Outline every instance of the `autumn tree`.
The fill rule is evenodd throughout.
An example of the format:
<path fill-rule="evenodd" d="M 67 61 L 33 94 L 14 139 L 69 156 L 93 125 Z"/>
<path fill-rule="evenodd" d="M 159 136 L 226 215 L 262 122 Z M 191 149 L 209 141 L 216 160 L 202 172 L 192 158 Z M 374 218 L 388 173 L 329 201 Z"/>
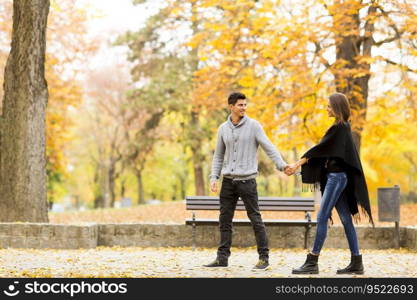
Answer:
<path fill-rule="evenodd" d="M 70 133 L 75 124 L 69 114 L 69 109 L 78 109 L 83 99 L 83 93 L 81 75 L 86 72 L 85 65 L 87 61 L 97 50 L 97 42 L 95 38 L 88 37 L 86 23 L 88 19 L 86 8 L 78 5 L 72 1 L 51 1 L 51 13 L 48 20 L 46 62 L 46 77 L 48 81 L 49 100 L 46 115 L 46 144 L 48 187 L 48 200 L 51 204 L 61 195 L 57 195 L 57 191 L 68 178 L 67 168 L 68 160 L 66 152 L 74 137 Z"/>
<path fill-rule="evenodd" d="M 78 6 L 72 1 L 51 1 L 47 30 L 47 44 L 45 62 L 45 76 L 48 82 L 48 105 L 46 111 L 46 162 L 48 201 L 50 206 L 58 198 L 62 196 L 59 192 L 68 176 L 66 168 L 68 163 L 66 151 L 72 139 L 70 131 L 74 124 L 69 116 L 69 109 L 76 109 L 82 100 L 82 91 L 79 76 L 83 71 L 84 63 L 88 56 L 96 50 L 96 40 L 86 37 L 86 23 L 87 17 L 85 8 Z M 11 37 L 12 19 L 12 1 L 5 1 L 0 4 L 0 46 L 0 68 L 5 63 Z M 0 87 L 0 96 L 4 92 Z M 4 79 L 0 77 L 0 83 Z"/>
<path fill-rule="evenodd" d="M 49 0 L 38 0 L 30 1 L 14 0 L 13 5 L 13 26 L 11 50 L 5 67 L 3 110 L 0 122 L 1 141 L 0 146 L 0 219 L 4 222 L 17 221 L 44 222 L 48 221 L 47 209 L 45 139 L 45 117 L 48 98 L 47 84 L 45 78 L 45 63 L 46 29 L 49 6 Z"/>
<path fill-rule="evenodd" d="M 165 129 L 162 125 L 163 118 L 169 113 L 177 111 L 182 106 L 178 102 L 187 84 L 187 78 L 184 74 L 184 61 L 173 56 L 169 56 L 164 58 L 152 59 L 152 69 L 147 71 L 149 76 L 149 81 L 142 87 L 130 91 L 130 104 L 128 108 L 134 115 L 127 124 L 130 129 L 126 131 L 125 138 L 128 147 L 126 159 L 137 179 L 138 189 L 138 203 L 143 204 L 145 196 L 145 188 L 143 184 L 143 172 L 147 162 L 153 151 L 157 142 L 167 139 L 171 133 Z M 181 76 L 185 77 L 185 81 L 182 77 Z"/>
<path fill-rule="evenodd" d="M 324 9 L 323 14 L 317 17 L 329 18 L 329 22 L 320 22 L 317 28 L 312 29 L 311 41 L 315 46 L 316 52 L 319 56 L 325 68 L 329 69 L 333 76 L 336 90 L 347 95 L 350 100 L 354 115 L 354 139 L 359 150 L 361 145 L 361 135 L 363 131 L 368 107 L 369 85 L 372 76 L 371 67 L 378 63 L 382 63 L 399 66 L 399 70 L 412 71 L 409 67 L 396 60 L 388 49 L 393 47 L 402 50 L 405 54 L 414 48 L 413 41 L 416 37 L 415 29 L 410 25 L 414 23 L 416 16 L 415 12 L 416 6 L 410 1 L 357 1 L 353 0 L 349 1 L 320 1 L 317 5 L 323 5 Z M 323 57 L 325 48 L 335 47 L 335 60 L 331 62 Z M 379 51 L 380 48 L 387 51 Z M 379 56 L 374 53 L 381 53 Z"/>
<path fill-rule="evenodd" d="M 129 101 L 127 97 L 127 92 L 131 86 L 129 84 L 130 78 L 126 64 L 118 62 L 111 66 L 102 66 L 94 70 L 89 71 L 86 87 L 88 99 L 84 106 L 88 113 L 88 121 L 87 130 L 93 134 L 85 139 L 85 143 L 94 145 L 93 150 L 87 152 L 94 166 L 94 198 L 95 207 L 113 207 L 116 199 L 116 194 L 115 187 L 116 181 L 123 172 L 125 168 L 124 158 L 126 154 L 127 142 L 125 138 L 129 120 L 137 117 L 129 109 Z M 92 138 L 92 142 L 87 140 Z"/>
<path fill-rule="evenodd" d="M 227 1 L 203 0 L 196 2 L 209 16 L 204 24 L 204 30 L 194 36 L 189 42 L 190 46 L 199 48 L 199 53 L 204 65 L 196 73 L 198 103 L 207 110 L 214 109 L 220 105 L 219 94 L 226 94 L 218 86 L 233 86 L 245 92 L 254 104 L 248 111 L 263 123 L 268 134 L 285 151 L 301 151 L 317 142 L 331 122 L 325 115 L 326 97 L 334 91 L 346 93 L 351 101 L 354 137 L 358 148 L 364 150 L 366 170 L 374 188 L 377 183 L 385 182 L 387 177 L 381 178 L 376 171 L 381 169 L 376 156 L 373 133 L 377 133 L 380 141 L 382 131 L 386 139 L 392 141 L 401 136 L 397 122 L 415 123 L 412 112 L 415 78 L 415 71 L 406 61 L 415 61 L 415 44 L 416 4 L 411 1 L 359 1 L 355 0 L 341 1 L 293 1 L 289 2 L 263 1 Z M 396 113 L 388 120 L 380 120 L 387 105 Z M 384 86 L 380 84 L 383 76 L 388 76 L 384 83 L 395 87 L 390 93 L 389 101 Z M 395 149 L 395 143 L 378 144 L 378 148 L 386 145 L 385 151 Z M 400 171 L 394 159 L 390 163 L 390 170 Z M 364 134 L 369 140 L 360 141 Z M 409 161 L 397 154 L 401 161 Z M 410 170 L 412 163 L 405 163 Z"/>
<path fill-rule="evenodd" d="M 194 179 L 195 193 L 201 195 L 207 192 L 206 179 L 208 175 L 206 166 L 211 155 L 207 146 L 212 137 L 211 131 L 213 124 L 217 124 L 224 119 L 224 113 L 218 114 L 200 110 L 194 100 L 196 96 L 195 82 L 193 80 L 193 74 L 199 69 L 200 59 L 197 47 L 191 48 L 184 43 L 192 34 L 196 34 L 201 30 L 204 17 L 203 11 L 199 10 L 198 1 L 174 1 L 167 1 L 157 14 L 149 19 L 145 27 L 136 33 L 131 32 L 126 34 L 124 41 L 129 47 L 131 51 L 129 59 L 136 65 L 132 70 L 133 78 L 138 81 L 148 78 L 157 73 L 148 72 L 156 66 L 154 62 L 164 58 L 172 60 L 182 61 L 182 70 L 178 70 L 172 74 L 165 74 L 169 77 L 165 80 L 171 81 L 174 76 L 178 76 L 174 81 L 182 83 L 174 88 L 177 103 L 174 108 L 180 116 L 183 135 L 181 141 L 190 157 Z M 149 1 L 134 1 L 135 4 L 147 3 Z M 183 38 L 178 36 L 178 31 L 185 36 Z M 170 37 L 167 41 L 166 36 Z"/>

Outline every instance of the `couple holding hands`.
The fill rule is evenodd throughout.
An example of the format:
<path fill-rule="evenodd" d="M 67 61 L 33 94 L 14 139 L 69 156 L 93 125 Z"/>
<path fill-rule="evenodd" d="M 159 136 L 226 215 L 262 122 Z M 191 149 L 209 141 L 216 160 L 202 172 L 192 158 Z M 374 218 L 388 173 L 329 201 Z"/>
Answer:
<path fill-rule="evenodd" d="M 367 187 L 358 152 L 354 144 L 349 122 L 350 114 L 349 102 L 344 94 L 338 93 L 332 94 L 329 98 L 327 109 L 329 117 L 335 118 L 335 122 L 326 132 L 320 142 L 305 153 L 300 160 L 292 164 L 287 164 L 277 149 L 269 140 L 259 122 L 246 116 L 247 100 L 245 95 L 241 93 L 231 93 L 228 98 L 228 103 L 231 113 L 225 122 L 218 129 L 217 143 L 213 159 L 210 180 L 211 192 L 218 192 L 218 179 L 223 176 L 220 194 L 220 211 L 219 218 L 220 240 L 216 259 L 205 267 L 224 267 L 228 265 L 232 240 L 232 222 L 238 198 L 242 199 L 253 228 L 255 235 L 259 260 L 254 269 L 266 269 L 269 265 L 269 255 L 268 240 L 264 224 L 259 210 L 256 178 L 258 171 L 258 164 L 256 156 L 257 149 L 260 145 L 279 170 L 284 172 L 288 176 L 292 175 L 300 168 L 303 183 L 321 187 L 322 199 L 317 218 L 316 236 L 312 250 L 308 254 L 305 263 L 300 267 L 292 270 L 292 274 L 319 274 L 318 258 L 326 237 L 328 221 L 332 220 L 331 215 L 332 209 L 335 207 L 342 222 L 351 252 L 351 262 L 347 267 L 337 270 L 337 274 L 363 274 L 364 270 L 356 233 L 351 216 L 358 215 L 358 205 L 373 224 Z"/>

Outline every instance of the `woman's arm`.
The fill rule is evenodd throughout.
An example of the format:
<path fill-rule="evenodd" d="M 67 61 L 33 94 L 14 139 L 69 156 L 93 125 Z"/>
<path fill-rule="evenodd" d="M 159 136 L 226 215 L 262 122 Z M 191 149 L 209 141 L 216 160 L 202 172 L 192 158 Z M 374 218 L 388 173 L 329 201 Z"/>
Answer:
<path fill-rule="evenodd" d="M 304 154 L 300 160 L 293 164 L 289 165 L 288 170 L 286 173 L 288 176 L 294 174 L 297 169 L 306 163 L 307 163 L 310 158 L 314 158 L 337 157 L 343 157 L 343 152 L 345 148 L 346 132 L 347 127 L 342 124 L 337 124 L 332 126 L 328 129 L 326 133 L 319 143 L 311 148 Z"/>
<path fill-rule="evenodd" d="M 287 166 L 289 167 L 288 168 L 285 173 L 288 175 L 290 175 L 294 174 L 296 170 L 304 164 L 308 162 L 308 158 L 304 157 L 297 161 L 297 162 Z"/>
<path fill-rule="evenodd" d="M 300 167 L 306 163 L 308 162 L 308 158 L 304 157 L 295 163 L 294 164 L 295 169 L 299 168 Z"/>

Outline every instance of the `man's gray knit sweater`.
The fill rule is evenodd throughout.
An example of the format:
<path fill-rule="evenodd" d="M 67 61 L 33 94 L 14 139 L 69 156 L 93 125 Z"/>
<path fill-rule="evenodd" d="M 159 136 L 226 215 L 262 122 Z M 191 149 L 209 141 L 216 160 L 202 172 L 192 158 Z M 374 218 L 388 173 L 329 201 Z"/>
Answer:
<path fill-rule="evenodd" d="M 243 180 L 251 178 L 255 178 L 258 173 L 258 162 L 256 157 L 258 146 L 260 145 L 276 166 L 278 170 L 283 171 L 287 163 L 282 159 L 281 155 L 267 137 L 260 123 L 257 121 L 246 116 L 244 116 L 236 126 L 231 121 L 231 116 L 229 116 L 226 122 L 219 127 L 218 132 L 217 143 L 212 164 L 212 169 L 210 177 L 211 181 L 219 179 L 221 175 L 238 180 Z"/>

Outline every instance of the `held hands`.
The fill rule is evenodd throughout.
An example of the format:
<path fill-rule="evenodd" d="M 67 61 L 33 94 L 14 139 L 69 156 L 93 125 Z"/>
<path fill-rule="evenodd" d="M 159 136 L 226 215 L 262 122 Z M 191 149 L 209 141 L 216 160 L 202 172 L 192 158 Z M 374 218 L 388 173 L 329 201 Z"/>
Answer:
<path fill-rule="evenodd" d="M 284 173 L 289 176 L 294 174 L 299 167 L 306 163 L 308 163 L 308 158 L 304 157 L 295 163 L 287 165 L 284 169 Z"/>
<path fill-rule="evenodd" d="M 289 176 L 293 175 L 300 166 L 296 163 L 292 164 L 290 164 L 285 167 L 284 169 L 284 173 L 288 176 Z"/>

